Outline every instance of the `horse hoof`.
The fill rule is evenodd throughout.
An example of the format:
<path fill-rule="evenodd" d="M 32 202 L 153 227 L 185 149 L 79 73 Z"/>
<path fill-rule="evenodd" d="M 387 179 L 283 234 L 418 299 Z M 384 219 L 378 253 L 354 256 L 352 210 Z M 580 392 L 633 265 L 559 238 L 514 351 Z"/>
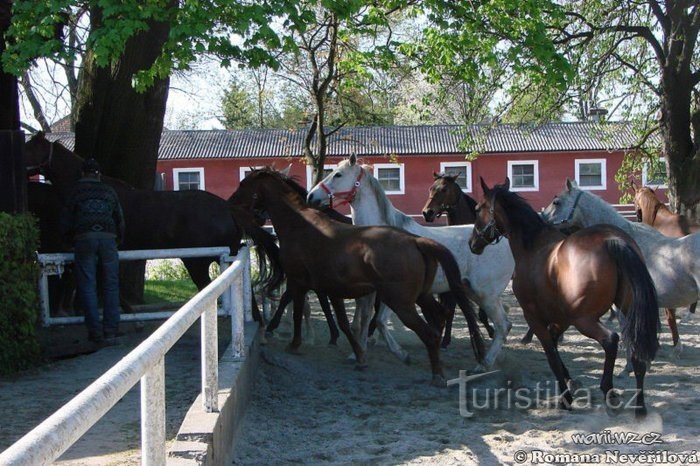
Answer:
<path fill-rule="evenodd" d="M 302 353 L 300 350 L 299 346 L 295 346 L 291 344 L 290 344 L 286 346 L 285 351 L 290 354 L 298 355 L 302 355 Z"/>
<path fill-rule="evenodd" d="M 372 347 L 376 346 L 377 342 L 377 341 L 376 337 L 371 337 L 367 339 L 367 345 L 371 347 Z"/>
<path fill-rule="evenodd" d="M 431 385 L 440 388 L 446 388 L 447 386 L 446 380 L 443 376 L 438 374 L 434 374 L 432 378 Z"/>
<path fill-rule="evenodd" d="M 450 340 L 443 340 L 440 345 L 440 348 L 444 350 L 447 349 L 451 342 Z"/>
<path fill-rule="evenodd" d="M 328 346 L 332 346 L 337 347 L 337 341 L 335 339 L 332 339 L 328 342 Z"/>
<path fill-rule="evenodd" d="M 472 369 L 467 371 L 468 376 L 469 375 L 472 375 L 481 374 L 486 372 L 486 368 L 481 364 L 479 364 L 474 368 Z"/>
<path fill-rule="evenodd" d="M 355 365 L 355 370 L 358 371 L 362 372 L 366 370 L 368 368 L 368 364 L 366 363 L 359 363 Z"/>
<path fill-rule="evenodd" d="M 623 402 L 622 402 L 620 393 L 613 389 L 611 389 L 605 396 L 605 408 L 607 415 L 613 417 L 619 415 L 619 410 L 622 406 Z"/>
<path fill-rule="evenodd" d="M 640 419 L 645 418 L 647 414 L 647 410 L 645 406 L 643 406 L 635 408 L 635 417 L 636 419 Z"/>
<path fill-rule="evenodd" d="M 354 363 L 356 361 L 356 357 L 354 353 L 352 353 L 347 357 L 346 362 L 349 363 Z"/>
<path fill-rule="evenodd" d="M 265 337 L 269 339 L 273 338 L 274 336 L 274 332 L 272 331 L 265 331 Z"/>
<path fill-rule="evenodd" d="M 521 339 L 520 342 L 521 344 L 526 345 L 531 343 L 532 341 L 532 337 L 530 337 L 526 335 L 526 336 Z"/>
<path fill-rule="evenodd" d="M 411 365 L 411 359 L 409 354 L 406 354 L 406 355 L 402 360 L 405 365 Z"/>
<path fill-rule="evenodd" d="M 682 352 L 683 348 L 682 343 L 679 342 L 673 349 L 673 357 L 676 359 L 681 359 Z"/>

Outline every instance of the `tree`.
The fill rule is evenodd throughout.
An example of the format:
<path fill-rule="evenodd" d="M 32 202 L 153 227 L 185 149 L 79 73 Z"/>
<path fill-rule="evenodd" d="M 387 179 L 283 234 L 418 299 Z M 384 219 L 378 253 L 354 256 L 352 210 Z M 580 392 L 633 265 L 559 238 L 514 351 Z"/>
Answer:
<path fill-rule="evenodd" d="M 256 104 L 251 95 L 234 81 L 225 92 L 222 101 L 222 110 L 223 116 L 219 119 L 226 129 L 238 129 L 256 127 L 264 127 L 264 115 L 260 107 L 256 108 Z"/>
<path fill-rule="evenodd" d="M 597 105 L 601 98 L 616 96 L 622 103 L 624 116 L 638 115 L 640 122 L 640 149 L 651 140 L 651 134 L 659 130 L 663 141 L 662 153 L 668 161 L 669 191 L 674 210 L 687 215 L 696 221 L 700 220 L 700 56 L 697 43 L 700 26 L 700 3 L 688 0 L 645 1 L 581 0 L 558 2 L 548 0 L 456 2 L 437 0 L 420 1 L 429 23 L 419 41 L 402 45 L 402 51 L 413 57 L 419 57 L 426 73 L 435 81 L 443 72 L 467 82 L 476 82 L 500 64 L 507 64 L 506 71 L 499 80 L 508 101 L 524 94 L 537 95 L 536 103 L 540 109 L 562 108 L 578 101 L 580 108 Z"/>

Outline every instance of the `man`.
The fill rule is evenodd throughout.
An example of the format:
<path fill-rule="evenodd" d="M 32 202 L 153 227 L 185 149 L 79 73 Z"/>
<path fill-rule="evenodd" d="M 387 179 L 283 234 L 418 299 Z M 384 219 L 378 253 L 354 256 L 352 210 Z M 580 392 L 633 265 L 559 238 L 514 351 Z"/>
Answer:
<path fill-rule="evenodd" d="M 120 317 L 119 304 L 119 265 L 117 245 L 123 237 L 124 225 L 122 210 L 117 196 L 114 190 L 100 180 L 100 167 L 96 160 L 88 159 L 83 163 L 82 172 L 83 176 L 78 182 L 67 202 L 62 220 L 63 233 L 73 238 L 78 298 L 84 310 L 89 340 L 94 343 L 114 344 L 117 336 Z M 102 271 L 103 311 L 103 320 L 101 329 L 99 322 L 97 287 L 98 261 Z"/>

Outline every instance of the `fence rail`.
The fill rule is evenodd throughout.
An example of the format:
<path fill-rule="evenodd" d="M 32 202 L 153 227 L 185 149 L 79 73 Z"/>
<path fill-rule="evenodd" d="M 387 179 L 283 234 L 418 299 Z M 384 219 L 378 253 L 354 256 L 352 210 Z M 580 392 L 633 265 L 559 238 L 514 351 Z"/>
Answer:
<path fill-rule="evenodd" d="M 245 357 L 244 322 L 252 320 L 251 310 L 249 249 L 245 247 L 239 251 L 233 264 L 221 273 L 219 277 L 181 308 L 150 336 L 98 379 L 60 409 L 6 450 L 0 454 L 0 465 L 26 465 L 49 464 L 55 460 L 71 446 L 133 387 L 141 381 L 141 435 L 142 465 L 166 465 L 165 434 L 165 407 L 164 356 L 186 331 L 201 317 L 202 371 L 202 396 L 206 410 L 211 413 L 217 411 L 218 381 L 217 310 L 217 298 L 227 294 L 231 302 L 232 335 L 233 355 L 240 359 Z"/>

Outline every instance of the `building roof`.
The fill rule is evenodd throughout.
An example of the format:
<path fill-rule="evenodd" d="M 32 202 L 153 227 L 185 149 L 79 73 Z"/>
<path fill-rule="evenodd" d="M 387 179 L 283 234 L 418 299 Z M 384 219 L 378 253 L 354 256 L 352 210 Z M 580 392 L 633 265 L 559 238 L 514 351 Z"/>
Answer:
<path fill-rule="evenodd" d="M 328 156 L 347 156 L 354 152 L 361 156 L 460 154 L 476 152 L 481 154 L 498 153 L 557 152 L 611 150 L 622 150 L 634 148 L 638 140 L 630 123 L 560 122 L 538 126 L 502 124 L 497 126 L 475 125 L 467 126 L 445 125 L 423 126 L 381 126 L 341 128 L 328 139 Z M 298 157 L 302 155 L 304 129 L 294 130 L 270 129 L 246 129 L 242 130 L 172 130 L 163 132 L 159 152 L 159 160 Z M 72 150 L 74 143 L 72 133 L 53 133 L 46 135 L 52 140 L 59 140 Z"/>

